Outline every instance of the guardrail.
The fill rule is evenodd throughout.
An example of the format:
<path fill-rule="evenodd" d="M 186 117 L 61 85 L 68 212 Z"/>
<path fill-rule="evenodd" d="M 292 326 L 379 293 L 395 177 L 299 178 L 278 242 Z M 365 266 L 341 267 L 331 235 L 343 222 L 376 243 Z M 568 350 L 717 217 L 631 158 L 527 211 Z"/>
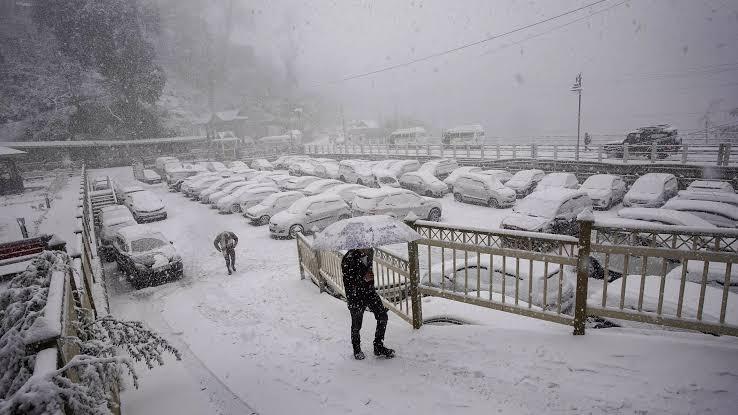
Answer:
<path fill-rule="evenodd" d="M 460 145 L 447 146 L 438 144 L 416 145 L 412 144 L 394 145 L 367 144 L 327 145 L 305 145 L 305 154 L 316 155 L 329 155 L 372 156 L 380 155 L 392 157 L 444 157 L 486 160 L 530 159 L 543 160 L 568 161 L 585 161 L 618 164 L 671 164 L 733 166 L 738 165 L 738 147 L 727 143 L 715 145 L 698 145 L 694 144 L 672 145 L 631 145 L 609 146 L 604 144 L 587 146 L 580 146 L 578 151 L 576 145 L 532 144 Z"/>

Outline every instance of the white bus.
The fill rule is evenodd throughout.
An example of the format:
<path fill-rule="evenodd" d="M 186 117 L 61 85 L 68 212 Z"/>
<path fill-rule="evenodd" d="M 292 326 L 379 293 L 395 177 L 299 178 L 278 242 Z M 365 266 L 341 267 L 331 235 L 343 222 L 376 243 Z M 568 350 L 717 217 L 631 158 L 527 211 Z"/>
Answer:
<path fill-rule="evenodd" d="M 483 144 L 485 140 L 485 133 L 483 127 L 477 123 L 473 125 L 457 126 L 444 131 L 442 137 L 442 142 L 444 146 L 451 146 L 456 145 L 463 146 L 467 145 L 474 146 L 478 146 Z"/>
<path fill-rule="evenodd" d="M 298 146 L 302 144 L 302 135 L 300 131 L 296 130 L 288 131 L 288 133 L 283 135 L 263 137 L 257 140 L 256 144 L 269 147 L 280 146 L 278 147 L 291 146 Z"/>
<path fill-rule="evenodd" d="M 413 127 L 411 128 L 405 128 L 396 130 L 390 134 L 389 141 L 389 145 L 395 145 L 414 144 L 418 145 L 427 143 L 428 136 L 425 129 L 422 127 Z"/>

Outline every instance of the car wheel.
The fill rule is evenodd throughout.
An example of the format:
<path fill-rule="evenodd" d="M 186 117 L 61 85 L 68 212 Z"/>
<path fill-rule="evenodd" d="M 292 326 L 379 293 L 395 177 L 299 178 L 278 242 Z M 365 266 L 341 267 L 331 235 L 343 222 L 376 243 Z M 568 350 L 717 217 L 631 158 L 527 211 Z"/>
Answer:
<path fill-rule="evenodd" d="M 350 218 L 350 216 L 346 214 L 344 214 L 339 216 L 339 220 L 345 220 Z"/>
<path fill-rule="evenodd" d="M 494 208 L 498 208 L 499 206 L 499 205 L 496 199 L 492 197 L 488 201 L 488 206 Z"/>
<path fill-rule="evenodd" d="M 230 212 L 233 213 L 239 213 L 241 212 L 241 208 L 240 205 L 236 204 L 234 204 L 231 208 Z"/>
<path fill-rule="evenodd" d="M 270 220 L 270 217 L 267 215 L 265 215 L 259 218 L 259 224 L 264 225 L 268 224 Z"/>
<path fill-rule="evenodd" d="M 343 175 L 339 177 L 340 180 L 344 182 L 346 182 L 346 179 Z"/>
<path fill-rule="evenodd" d="M 458 202 L 462 202 L 463 198 L 462 200 L 462 195 L 459 193 L 454 193 L 454 199 Z"/>
<path fill-rule="evenodd" d="M 292 238 L 296 238 L 298 233 L 303 233 L 304 231 L 304 229 L 302 225 L 294 225 L 289 228 L 289 236 Z"/>
<path fill-rule="evenodd" d="M 429 190 L 428 189 L 425 193 L 425 196 L 429 197 L 433 197 L 433 193 Z"/>
<path fill-rule="evenodd" d="M 363 183 L 361 179 L 358 179 L 356 183 L 359 185 L 363 185 Z"/>
<path fill-rule="evenodd" d="M 441 217 L 441 213 L 440 209 L 436 208 L 432 208 L 429 213 L 428 216 L 428 220 L 432 221 L 437 222 L 439 221 Z"/>

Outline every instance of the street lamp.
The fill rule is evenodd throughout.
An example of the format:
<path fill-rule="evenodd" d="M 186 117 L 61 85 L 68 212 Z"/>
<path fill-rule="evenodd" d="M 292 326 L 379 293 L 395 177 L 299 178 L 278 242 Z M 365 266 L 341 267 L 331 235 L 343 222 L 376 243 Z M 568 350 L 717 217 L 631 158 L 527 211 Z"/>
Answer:
<path fill-rule="evenodd" d="M 576 92 L 578 96 L 578 114 L 577 137 L 577 142 L 575 154 L 575 160 L 579 162 L 580 140 L 581 112 L 581 103 L 582 89 L 582 76 L 581 72 L 575 77 L 575 82 L 571 88 L 571 92 Z"/>

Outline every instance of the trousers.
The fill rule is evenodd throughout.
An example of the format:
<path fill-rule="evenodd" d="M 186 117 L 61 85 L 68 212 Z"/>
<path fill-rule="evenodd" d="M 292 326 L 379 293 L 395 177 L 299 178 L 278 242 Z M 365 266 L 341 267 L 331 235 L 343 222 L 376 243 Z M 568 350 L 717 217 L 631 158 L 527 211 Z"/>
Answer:
<path fill-rule="evenodd" d="M 351 339 L 352 345 L 355 350 L 359 350 L 361 342 L 360 339 L 360 332 L 363 322 L 363 315 L 366 307 L 374 314 L 376 321 L 376 328 L 374 341 L 374 345 L 383 345 L 388 319 L 387 308 L 382 304 L 381 299 L 376 292 L 372 292 L 364 301 L 360 301 L 358 304 L 349 304 L 349 310 L 351 317 Z"/>
<path fill-rule="evenodd" d="M 222 250 L 226 264 L 227 268 L 230 272 L 230 270 L 235 268 L 235 249 L 233 248 L 226 248 Z"/>

